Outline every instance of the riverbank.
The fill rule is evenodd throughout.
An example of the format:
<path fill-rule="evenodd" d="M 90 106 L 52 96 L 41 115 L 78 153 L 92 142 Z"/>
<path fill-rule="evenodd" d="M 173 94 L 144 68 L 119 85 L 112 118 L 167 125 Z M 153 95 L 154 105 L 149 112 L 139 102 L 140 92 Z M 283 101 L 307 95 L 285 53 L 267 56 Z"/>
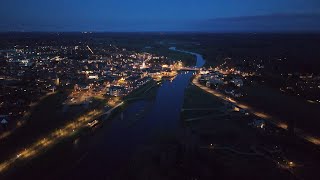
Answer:
<path fill-rule="evenodd" d="M 214 157 L 213 161 L 218 162 L 223 169 L 222 172 L 232 172 L 237 178 L 242 176 L 242 179 L 289 179 L 293 177 L 300 179 L 315 179 L 319 178 L 315 172 L 319 170 L 317 163 L 319 156 L 318 151 L 302 141 L 295 139 L 288 138 L 285 133 L 269 133 L 270 129 L 255 129 L 248 125 L 254 119 L 250 116 L 247 116 L 239 112 L 234 111 L 233 108 L 225 104 L 218 98 L 206 92 L 194 85 L 190 85 L 186 90 L 184 104 L 182 111 L 182 123 L 189 127 L 194 134 L 198 138 L 197 142 L 199 143 L 198 147 L 208 147 L 209 152 L 203 151 L 207 153 L 208 157 Z M 296 167 L 287 169 L 279 167 L 276 162 L 280 160 L 267 156 L 248 156 L 239 154 L 235 154 L 227 150 L 217 148 L 212 150 L 211 146 L 216 147 L 231 147 L 237 151 L 255 154 L 256 149 L 272 149 L 277 146 L 281 151 L 281 155 L 277 155 L 288 161 L 295 162 Z M 305 167 L 304 164 L 308 164 L 308 168 Z M 190 122 L 189 119 L 195 119 Z"/>
<path fill-rule="evenodd" d="M 281 130 L 282 126 L 275 127 L 273 121 L 269 124 L 267 124 L 267 128 L 257 129 L 249 126 L 255 117 L 253 116 L 247 116 L 236 110 L 232 105 L 235 101 L 225 97 L 221 94 L 213 91 L 207 92 L 207 87 L 200 88 L 190 86 L 186 91 L 184 104 L 181 115 L 182 121 L 198 138 L 197 143 L 202 143 L 210 150 L 215 149 L 212 147 L 228 147 L 226 148 L 219 148 L 215 151 L 219 152 L 219 149 L 232 149 L 233 152 L 243 152 L 239 154 L 259 154 L 259 158 L 263 157 L 264 163 L 261 163 L 261 158 L 257 164 L 253 163 L 252 159 L 248 158 L 242 160 L 235 158 L 223 160 L 220 165 L 225 166 L 225 161 L 230 162 L 237 160 L 233 163 L 235 166 L 226 172 L 233 172 L 233 169 L 238 169 L 241 171 L 232 173 L 233 174 L 239 173 L 236 178 L 243 176 L 245 178 L 253 176 L 251 179 L 261 179 L 260 174 L 265 174 L 263 177 L 274 176 L 266 179 L 285 179 L 298 178 L 317 179 L 318 175 L 314 174 L 319 170 L 317 164 L 317 160 L 309 160 L 319 158 L 318 150 L 309 144 L 302 140 L 295 138 L 288 137 L 286 132 Z M 269 155 L 264 153 L 271 150 L 276 147 L 280 149 L 281 154 Z M 266 118 L 266 116 L 262 113 L 254 113 L 255 116 Z M 239 103 L 239 107 L 247 109 L 249 107 Z M 309 168 L 304 168 L 304 163 L 310 163 Z M 223 102 L 221 99 L 227 102 L 222 106 L 218 102 Z M 221 154 L 214 159 L 216 160 L 221 158 Z M 268 174 L 265 173 L 264 169 L 269 169 Z M 256 174 L 253 172 L 259 172 L 260 167 L 262 172 Z M 192 84 L 198 84 L 194 80 Z M 239 162 L 244 164 L 237 166 Z M 307 156 L 306 154 L 300 152 L 308 152 Z M 187 50 L 182 52 L 190 53 Z M 264 151 L 257 150 L 262 148 Z M 298 164 L 299 168 L 296 168 Z"/>
<path fill-rule="evenodd" d="M 151 81 L 147 83 L 141 87 L 135 90 L 123 98 L 123 105 L 111 112 L 109 119 L 111 119 L 116 116 L 120 113 L 124 111 L 130 104 L 140 100 L 151 100 L 155 98 L 159 86 L 161 86 L 162 82 L 163 81 L 157 81 L 151 80 Z"/>
<path fill-rule="evenodd" d="M 209 88 L 204 85 L 199 83 L 199 77 L 198 75 L 195 79 L 194 77 L 193 84 L 194 84 L 203 90 L 215 96 L 220 98 L 223 101 L 227 102 L 240 109 L 248 112 L 252 114 L 258 118 L 260 118 L 276 127 L 285 131 L 291 130 L 290 129 L 286 123 L 282 120 L 282 121 L 264 112 L 259 111 L 255 108 L 234 99 L 229 98 L 228 96 L 216 90 Z M 320 142 L 319 137 L 313 135 L 295 127 L 294 131 L 294 135 L 300 138 L 305 141 L 314 145 L 317 147 L 320 145 Z"/>
<path fill-rule="evenodd" d="M 165 136 L 159 136 L 159 138 L 147 144 L 136 152 L 132 161 L 134 169 L 130 171 L 131 177 L 155 177 L 165 179 L 190 178 L 189 177 L 215 179 L 213 178 L 228 179 L 242 178 L 259 179 L 290 179 L 290 173 L 281 171 L 271 162 L 260 157 L 251 156 L 256 153 L 251 150 L 250 144 L 257 141 L 255 131 L 249 131 L 250 127 L 239 118 L 245 118 L 236 113 L 226 110 L 226 107 L 219 99 L 209 95 L 194 86 L 187 86 L 184 95 L 184 101 L 180 118 L 183 122 L 179 123 L 184 127 L 173 133 L 169 133 Z M 214 142 L 226 147 L 233 146 L 231 153 L 219 150 L 216 151 L 206 150 L 202 146 L 209 146 Z M 233 152 L 242 152 L 240 156 L 235 156 Z M 201 115 L 200 119 L 190 121 L 197 117 Z M 250 154 L 250 156 L 242 156 L 242 154 Z M 157 159 L 156 163 L 152 159 Z M 217 171 L 209 171 L 213 169 Z M 191 120 L 187 122 L 184 120 Z"/>
<path fill-rule="evenodd" d="M 151 90 L 151 89 L 156 87 L 161 84 L 161 81 L 158 82 L 154 80 L 150 80 L 150 81 L 146 83 L 146 84 L 139 88 L 135 90 L 130 93 L 125 97 L 122 99 L 127 100 L 137 98 L 149 98 L 147 97 L 151 98 L 155 96 L 155 94 L 153 93 L 148 93 L 150 92 L 154 92 L 149 90 Z"/>
<path fill-rule="evenodd" d="M 142 147 L 149 142 L 155 142 L 155 138 L 162 134 L 170 134 L 175 133 L 180 124 L 179 119 L 180 107 L 182 103 L 184 88 L 189 82 L 191 75 L 183 73 L 178 75 L 173 81 L 164 80 L 159 88 L 150 86 L 148 91 L 140 94 L 149 96 L 148 93 L 156 98 L 151 101 L 139 100 L 135 100 L 125 104 L 123 108 L 118 109 L 120 113 L 116 113 L 107 121 L 105 121 L 103 126 L 84 136 L 81 136 L 73 141 L 70 139 L 54 147 L 38 158 L 33 159 L 28 165 L 15 169 L 13 173 L 5 177 L 8 179 L 25 177 L 39 179 L 39 178 L 52 179 L 60 179 L 69 177 L 69 179 L 81 178 L 106 177 L 106 173 L 111 177 L 117 178 L 128 175 L 124 168 L 125 165 L 131 165 L 130 161 L 134 154 L 136 149 Z"/>
<path fill-rule="evenodd" d="M 106 115 L 102 110 L 105 104 L 104 101 L 100 99 L 94 100 L 86 110 L 81 110 L 81 106 L 75 106 L 69 107 L 67 111 L 57 110 L 57 106 L 62 108 L 61 104 L 67 95 L 59 93 L 55 96 L 46 99 L 36 107 L 34 112 L 31 117 L 35 118 L 36 117 L 43 117 L 44 112 L 50 114 L 50 118 L 44 119 L 49 121 L 50 127 L 59 133 L 64 133 L 56 136 L 52 135 L 44 136 L 53 130 L 48 130 L 43 133 L 38 132 L 23 136 L 25 139 L 24 143 L 16 144 L 14 145 L 10 138 L 6 143 L 11 143 L 12 147 L 7 144 L 8 148 L 2 149 L 2 151 L 6 149 L 9 151 L 6 155 L 3 151 L 1 155 L 3 158 L 0 164 L 0 171 L 2 173 L 9 169 L 9 174 L 15 169 L 19 169 L 30 163 L 37 159 L 46 158 L 48 152 L 54 151 L 60 148 L 58 146 L 64 147 L 75 139 L 83 136 L 87 136 L 88 128 L 86 127 L 86 123 L 94 119 L 101 118 L 105 120 L 112 118 L 118 114 L 116 113 L 125 110 L 125 106 L 137 100 L 141 100 L 146 98 L 151 99 L 156 93 L 159 83 L 152 81 L 131 93 L 130 98 L 126 98 L 123 102 L 108 111 Z M 33 125 L 39 125 L 41 129 L 46 127 L 36 123 L 39 121 L 30 121 L 32 123 L 25 127 L 24 131 L 28 132 L 32 130 Z M 90 110 L 96 114 L 87 118 L 84 117 L 87 112 L 91 114 Z M 69 124 L 62 121 L 64 120 L 68 120 L 73 119 Z M 73 118 L 67 114 L 71 114 L 70 113 L 76 117 Z M 59 118 L 60 121 L 54 121 L 55 118 Z M 66 125 L 64 126 L 56 125 L 59 123 Z M 18 153 L 17 157 L 11 156 Z M 65 115 L 63 118 L 58 114 Z M 55 127 L 59 127 L 58 131 Z M 40 109 L 45 107 L 45 110 Z M 51 123 L 56 123 L 55 126 Z M 33 138 L 28 138 L 32 135 Z M 39 137 L 45 138 L 43 140 Z M 16 152 L 12 150 L 15 148 Z M 24 132 L 20 132 L 20 135 Z M 8 157 L 12 157 L 9 160 Z M 50 106 L 46 105 L 50 104 Z M 99 116 L 103 115 L 103 117 Z M 2 147 L 4 147 L 4 143 Z"/>

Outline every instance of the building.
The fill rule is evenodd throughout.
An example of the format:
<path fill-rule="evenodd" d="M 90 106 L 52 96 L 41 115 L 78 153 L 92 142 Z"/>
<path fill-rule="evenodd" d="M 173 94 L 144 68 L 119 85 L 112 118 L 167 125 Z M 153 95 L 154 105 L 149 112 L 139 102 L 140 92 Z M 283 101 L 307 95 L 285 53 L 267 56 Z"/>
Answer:
<path fill-rule="evenodd" d="M 6 115 L 0 115 L 0 123 L 3 128 L 6 129 L 6 128 L 8 124 L 8 116 Z"/>
<path fill-rule="evenodd" d="M 235 86 L 239 87 L 242 87 L 243 85 L 243 80 L 239 78 L 235 78 L 229 82 L 233 83 Z"/>
<path fill-rule="evenodd" d="M 97 75 L 90 75 L 89 74 L 88 79 L 94 79 L 98 80 L 99 78 L 99 76 Z"/>
<path fill-rule="evenodd" d="M 207 81 L 206 85 L 207 87 L 216 86 L 224 84 L 224 82 L 220 79 L 214 77 L 212 78 L 211 78 Z"/>
<path fill-rule="evenodd" d="M 114 96 L 118 97 L 116 96 L 121 96 L 125 95 L 125 88 L 121 86 L 112 86 L 109 88 L 109 92 L 110 96 Z"/>
<path fill-rule="evenodd" d="M 261 129 L 265 128 L 266 125 L 265 120 L 261 119 L 255 119 L 253 122 L 249 123 L 249 125 L 255 128 L 261 128 Z"/>

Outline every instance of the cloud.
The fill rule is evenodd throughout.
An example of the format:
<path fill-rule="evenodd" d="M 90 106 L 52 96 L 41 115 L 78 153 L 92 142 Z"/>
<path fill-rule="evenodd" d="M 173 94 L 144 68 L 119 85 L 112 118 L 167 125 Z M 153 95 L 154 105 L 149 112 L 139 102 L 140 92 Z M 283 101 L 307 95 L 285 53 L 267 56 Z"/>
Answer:
<path fill-rule="evenodd" d="M 22 31 L 20 30 L 29 31 L 185 31 L 183 32 L 192 31 L 219 32 L 320 32 L 320 14 L 296 14 L 293 13 L 289 14 L 276 14 L 253 16 L 244 16 L 228 18 L 217 18 L 206 20 L 177 20 L 173 19 L 167 20 L 138 20 L 134 21 L 122 20 L 114 20 L 102 19 L 96 20 L 84 19 L 73 21 L 66 20 L 63 22 L 40 20 L 36 22 L 26 23 L 20 22 L 0 23 L 0 31 Z"/>
<path fill-rule="evenodd" d="M 320 32 L 320 14 L 273 14 L 269 15 L 249 16 L 227 18 L 218 18 L 200 22 L 196 23 L 196 25 L 201 26 L 201 31 L 218 31 L 239 32 L 280 32 L 284 31 L 295 32 L 303 31 L 304 32 L 309 31 L 316 32 Z"/>

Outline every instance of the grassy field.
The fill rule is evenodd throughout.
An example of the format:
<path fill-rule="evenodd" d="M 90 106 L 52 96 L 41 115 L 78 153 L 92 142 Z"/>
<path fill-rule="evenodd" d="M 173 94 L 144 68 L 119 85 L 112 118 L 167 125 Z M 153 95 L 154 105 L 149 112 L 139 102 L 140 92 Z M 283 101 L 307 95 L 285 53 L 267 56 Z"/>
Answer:
<path fill-rule="evenodd" d="M 147 83 L 141 87 L 137 89 L 136 89 L 130 93 L 125 97 L 124 96 L 124 100 L 127 100 L 137 98 L 145 98 L 150 97 L 154 95 L 155 95 L 153 90 L 158 88 L 156 88 L 157 86 L 157 82 L 153 80 L 151 80 L 151 81 Z"/>
<path fill-rule="evenodd" d="M 313 104 L 308 102 L 302 98 L 287 95 L 283 94 L 277 89 L 271 88 L 264 85 L 256 85 L 254 86 L 249 86 L 244 89 L 247 95 L 240 100 L 246 103 L 253 107 L 257 107 L 257 110 L 262 110 L 271 115 L 277 119 L 281 121 L 288 122 L 291 120 L 295 120 L 295 126 L 305 131 L 316 135 L 320 135 L 319 131 L 320 123 L 319 119 L 320 115 L 320 104 Z"/>
<path fill-rule="evenodd" d="M 255 132 L 250 129 L 247 124 L 251 119 L 237 112 L 234 112 L 229 108 L 222 102 L 214 96 L 205 92 L 197 87 L 190 84 L 185 93 L 185 98 L 183 108 L 186 109 L 192 109 L 194 108 L 199 110 L 182 111 L 182 121 L 186 123 L 190 128 L 197 132 L 201 135 L 206 136 L 212 136 L 212 140 L 216 143 L 222 143 L 226 145 L 229 144 L 240 145 L 246 149 L 253 143 L 257 140 L 254 137 Z M 203 117 L 205 118 L 189 122 L 185 121 L 196 117 Z M 213 110 L 206 110 L 208 108 Z M 201 110 L 203 107 L 205 110 Z"/>
<path fill-rule="evenodd" d="M 207 93 L 195 86 L 191 85 L 186 90 L 184 104 L 183 108 L 187 109 L 200 108 L 213 108 L 209 111 L 207 110 L 203 111 L 199 110 L 185 111 L 182 112 L 182 121 L 186 127 L 190 128 L 197 140 L 198 146 L 205 146 L 209 144 L 213 144 L 225 147 L 231 147 L 241 152 L 252 153 L 252 147 L 260 146 L 262 144 L 269 144 L 269 142 L 277 142 L 273 139 L 282 139 L 275 136 L 266 136 L 262 134 L 257 130 L 250 127 L 248 123 L 252 121 L 254 117 L 246 116 L 238 112 L 234 112 L 218 99 L 212 95 Z M 200 150 L 198 156 L 204 160 L 203 164 L 207 164 L 209 165 L 202 168 L 209 168 L 209 169 L 213 167 L 221 170 L 221 177 L 226 177 L 231 179 L 235 178 L 260 179 L 287 179 L 290 177 L 289 173 L 279 169 L 276 166 L 273 162 L 258 156 L 246 156 L 219 150 L 213 151 Z M 192 121 L 186 121 L 196 117 L 204 117 L 204 118 Z"/>

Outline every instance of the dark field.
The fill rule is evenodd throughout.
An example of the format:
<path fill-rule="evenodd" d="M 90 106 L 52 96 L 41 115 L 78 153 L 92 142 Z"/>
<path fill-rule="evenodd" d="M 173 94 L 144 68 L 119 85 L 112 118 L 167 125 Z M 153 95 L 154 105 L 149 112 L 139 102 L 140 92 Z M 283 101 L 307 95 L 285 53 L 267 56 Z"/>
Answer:
<path fill-rule="evenodd" d="M 261 85 L 256 85 L 245 88 L 245 90 L 248 95 L 242 98 L 241 101 L 245 102 L 256 108 L 256 109 L 267 113 L 272 115 L 276 119 L 286 122 L 294 121 L 295 127 L 319 136 L 319 131 L 320 123 L 319 119 L 320 115 L 320 105 L 307 102 L 307 101 L 302 98 L 293 96 L 288 96 L 281 93 L 277 90 L 269 87 L 265 85 L 259 84 Z"/>
<path fill-rule="evenodd" d="M 317 163 L 320 157 L 317 149 L 309 144 L 294 138 L 290 138 L 282 131 L 268 124 L 270 129 L 261 131 L 253 128 L 247 125 L 256 117 L 242 115 L 240 112 L 234 112 L 215 97 L 194 86 L 189 86 L 187 89 L 183 108 L 188 109 L 197 108 L 198 110 L 182 111 L 182 121 L 186 126 L 190 128 L 196 138 L 197 143 L 196 147 L 205 147 L 209 144 L 219 147 L 228 147 L 240 152 L 238 154 L 229 150 L 214 150 L 208 151 L 202 150 L 197 152 L 212 160 L 216 165 L 208 163 L 206 168 L 219 169 L 221 178 L 225 178 L 258 179 L 309 179 L 318 179 L 316 173 L 318 169 Z M 271 159 L 264 156 L 246 155 L 240 153 L 253 153 L 257 149 L 264 147 L 271 147 L 275 145 L 281 147 L 282 151 L 282 156 L 300 165 L 289 171 L 281 168 Z M 213 108 L 211 112 L 199 110 L 202 108 Z M 279 133 L 267 133 L 273 129 Z M 189 121 L 197 116 L 201 118 L 191 121 Z M 202 165 L 206 164 L 202 160 Z"/>
<path fill-rule="evenodd" d="M 98 100 L 94 100 L 92 104 L 87 108 L 82 107 L 84 106 L 70 106 L 66 112 L 63 111 L 62 101 L 63 102 L 69 94 L 66 92 L 58 92 L 48 96 L 38 103 L 32 110 L 29 117 L 26 122 L 22 127 L 16 129 L 8 138 L 1 140 L 0 146 L 2 147 L 0 151 L 1 153 L 0 159 L 4 160 L 9 157 L 27 147 L 32 143 L 37 141 L 42 138 L 46 136 L 57 129 L 80 116 L 89 110 L 95 107 L 98 107 L 102 103 Z"/>

